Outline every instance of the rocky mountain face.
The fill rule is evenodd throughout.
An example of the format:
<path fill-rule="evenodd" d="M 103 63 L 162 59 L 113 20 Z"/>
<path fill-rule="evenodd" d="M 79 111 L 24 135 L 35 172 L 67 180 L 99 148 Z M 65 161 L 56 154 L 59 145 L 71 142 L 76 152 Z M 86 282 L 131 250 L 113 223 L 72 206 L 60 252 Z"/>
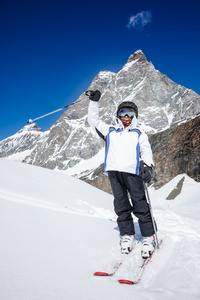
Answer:
<path fill-rule="evenodd" d="M 179 174 L 185 173 L 197 181 L 200 181 L 200 114 L 195 118 L 193 118 L 180 124 L 175 123 L 168 129 L 159 133 L 154 134 L 149 137 L 153 153 L 155 164 L 155 172 L 153 180 L 155 188 L 158 188 L 165 184 L 173 178 Z"/>
<path fill-rule="evenodd" d="M 182 121 L 195 116 L 200 110 L 200 96 L 193 91 L 175 83 L 166 76 L 157 71 L 152 63 L 148 61 L 142 51 L 138 50 L 128 58 L 127 62 L 119 72 L 117 73 L 107 71 L 101 72 L 95 77 L 88 89 L 96 89 L 100 90 L 102 94 L 100 104 L 100 116 L 106 122 L 111 123 L 115 116 L 118 105 L 123 101 L 132 101 L 136 103 L 139 108 L 139 121 L 147 132 L 149 133 L 153 148 L 160 149 L 155 145 L 159 140 L 159 135 L 168 130 L 173 123 Z M 62 115 L 50 129 L 40 134 L 36 140 L 32 143 L 32 137 L 26 138 L 27 142 L 30 138 L 30 144 L 21 148 L 8 143 L 8 138 L 0 143 L 0 157 L 8 157 L 15 153 L 22 153 L 21 158 L 24 162 L 52 169 L 65 170 L 67 173 L 89 181 L 105 190 L 109 189 L 105 187 L 105 176 L 99 175 L 102 170 L 103 157 L 96 163 L 104 146 L 104 142 L 91 129 L 88 124 L 87 119 L 88 99 L 83 93 L 76 102 L 83 100 L 65 111 Z M 161 182 L 166 182 L 160 173 L 162 169 L 158 162 L 157 164 L 160 171 L 155 174 L 155 182 L 157 186 Z M 154 154 L 157 155 L 155 160 L 160 159 L 162 155 Z M 28 125 L 28 126 L 38 128 L 36 124 Z M 26 155 L 25 149 L 29 149 L 28 155 Z M 16 143 L 22 144 L 19 139 Z M 155 136 L 155 144 L 152 137 Z M 103 181 L 98 185 L 97 181 Z M 22 131 L 26 130 L 27 125 Z"/>

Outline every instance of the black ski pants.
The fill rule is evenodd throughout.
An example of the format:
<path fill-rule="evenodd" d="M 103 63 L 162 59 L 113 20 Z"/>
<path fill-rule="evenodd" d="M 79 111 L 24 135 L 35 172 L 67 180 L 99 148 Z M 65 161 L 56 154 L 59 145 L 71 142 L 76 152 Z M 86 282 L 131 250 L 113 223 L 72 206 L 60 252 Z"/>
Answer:
<path fill-rule="evenodd" d="M 110 181 L 114 198 L 114 208 L 117 215 L 118 216 L 117 221 L 120 233 L 120 235 L 135 235 L 135 230 L 133 220 L 131 213 L 132 213 L 139 219 L 138 223 L 139 223 L 141 233 L 143 237 L 151 236 L 155 233 L 152 222 L 149 206 L 146 199 L 144 187 L 142 179 L 138 176 L 133 174 L 123 172 L 113 171 L 108 171 L 108 174 Z M 131 204 L 128 196 L 128 191 L 131 199 Z"/>

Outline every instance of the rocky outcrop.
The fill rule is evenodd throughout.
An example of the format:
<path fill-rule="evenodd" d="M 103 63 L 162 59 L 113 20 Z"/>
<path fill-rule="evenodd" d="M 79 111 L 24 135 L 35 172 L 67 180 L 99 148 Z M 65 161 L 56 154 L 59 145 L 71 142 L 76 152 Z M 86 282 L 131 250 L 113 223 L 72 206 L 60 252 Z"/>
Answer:
<path fill-rule="evenodd" d="M 111 194 L 112 194 L 112 190 L 111 188 L 109 179 L 107 175 L 105 174 L 104 173 L 104 164 L 101 164 L 95 171 L 88 174 L 87 175 L 87 176 L 84 176 L 78 177 L 82 180 L 90 184 L 95 187 L 99 188 L 99 189 Z M 91 176 L 88 176 L 89 174 Z"/>
<path fill-rule="evenodd" d="M 127 63 L 129 63 L 133 61 L 136 61 L 148 63 L 148 62 L 144 53 L 140 50 L 137 51 L 133 54 L 130 55 L 128 59 Z"/>
<path fill-rule="evenodd" d="M 167 130 L 150 136 L 149 140 L 151 144 L 155 162 L 155 172 L 153 181 L 156 188 L 160 187 L 166 183 L 179 174 L 185 173 L 194 179 L 199 182 L 200 180 L 200 114 L 197 117 L 187 121 L 180 124 L 173 124 L 172 127 Z"/>

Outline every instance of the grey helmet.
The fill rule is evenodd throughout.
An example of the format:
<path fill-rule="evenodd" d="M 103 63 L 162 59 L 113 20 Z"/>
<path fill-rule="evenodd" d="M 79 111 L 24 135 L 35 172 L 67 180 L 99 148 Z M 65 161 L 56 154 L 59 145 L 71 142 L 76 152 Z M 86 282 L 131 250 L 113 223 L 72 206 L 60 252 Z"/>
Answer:
<path fill-rule="evenodd" d="M 117 116 L 118 118 L 118 113 L 121 108 L 126 107 L 132 108 L 136 113 L 136 117 L 138 118 L 138 109 L 137 105 L 133 102 L 129 101 L 126 101 L 122 102 L 118 107 L 117 112 Z"/>

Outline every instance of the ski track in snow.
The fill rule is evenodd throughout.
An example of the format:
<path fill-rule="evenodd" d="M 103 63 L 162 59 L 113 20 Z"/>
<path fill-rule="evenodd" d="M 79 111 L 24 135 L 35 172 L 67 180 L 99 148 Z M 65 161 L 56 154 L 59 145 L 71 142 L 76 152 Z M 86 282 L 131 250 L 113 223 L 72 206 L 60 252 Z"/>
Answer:
<path fill-rule="evenodd" d="M 50 210 L 73 214 L 82 215 L 92 217 L 109 219 L 114 221 L 114 217 L 113 213 L 108 210 L 106 210 L 102 208 L 93 206 L 88 203 L 81 200 L 77 200 L 76 202 L 80 208 L 77 208 L 69 207 L 66 205 L 60 206 L 62 205 L 51 204 L 44 202 L 43 201 L 29 198 L 26 198 L 22 196 L 18 196 L 14 194 L 10 194 L 0 191 L 0 199 L 3 199 L 11 201 L 18 203 L 29 205 Z"/>
<path fill-rule="evenodd" d="M 163 245 L 161 247 L 161 251 L 156 254 L 161 259 L 156 259 L 154 265 L 157 271 L 160 269 L 160 275 L 164 272 L 167 276 L 168 280 L 165 282 L 169 282 L 163 286 L 163 292 L 165 289 L 169 291 L 169 297 L 175 286 L 175 284 L 177 289 L 185 290 L 186 294 L 188 290 L 188 284 L 196 294 L 196 295 L 200 295 L 200 290 L 199 285 L 200 281 L 200 252 L 195 250 L 200 248 L 200 236 L 199 231 L 200 225 L 200 221 L 194 220 L 187 218 L 181 216 L 169 210 L 162 213 L 163 214 L 156 213 L 156 219 L 160 225 L 159 224 L 160 231 L 159 229 L 160 234 L 164 237 Z M 145 283 L 152 283 L 152 285 L 156 285 L 158 283 L 151 276 L 151 272 L 149 272 L 147 277 L 148 281 Z M 184 274 L 184 282 L 181 280 L 177 282 L 178 274 Z M 162 264 L 159 263 L 163 261 L 164 266 L 161 270 L 160 268 Z M 156 280 L 160 277 L 161 276 L 156 276 Z"/>

